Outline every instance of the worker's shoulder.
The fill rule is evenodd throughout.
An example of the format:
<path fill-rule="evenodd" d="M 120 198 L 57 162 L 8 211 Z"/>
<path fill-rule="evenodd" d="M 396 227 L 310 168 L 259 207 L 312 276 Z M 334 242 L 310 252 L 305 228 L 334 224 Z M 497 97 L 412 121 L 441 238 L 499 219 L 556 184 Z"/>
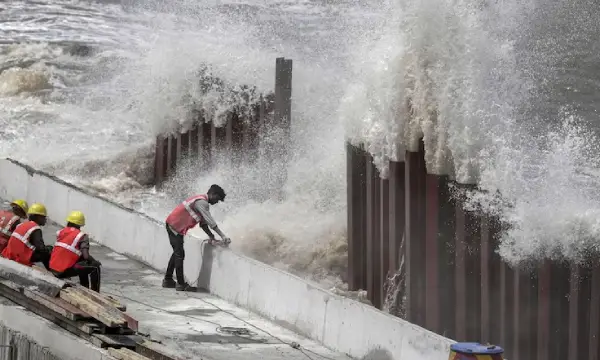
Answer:
<path fill-rule="evenodd" d="M 209 205 L 208 201 L 205 199 L 198 199 L 194 201 L 194 205 L 196 206 L 200 206 L 204 208 L 208 209 Z"/>

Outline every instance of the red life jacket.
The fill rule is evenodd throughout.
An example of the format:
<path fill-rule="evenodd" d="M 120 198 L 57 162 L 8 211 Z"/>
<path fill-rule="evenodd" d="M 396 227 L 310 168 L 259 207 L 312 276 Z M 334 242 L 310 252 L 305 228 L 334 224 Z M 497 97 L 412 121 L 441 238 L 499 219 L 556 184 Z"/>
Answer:
<path fill-rule="evenodd" d="M 18 225 L 11 235 L 11 236 L 6 247 L 2 252 L 2 256 L 6 258 L 27 266 L 32 266 L 31 259 L 35 248 L 29 241 L 31 234 L 36 230 L 41 230 L 38 224 L 33 221 L 28 221 Z"/>
<path fill-rule="evenodd" d="M 13 212 L 4 210 L 6 211 L 0 211 L 0 252 L 5 248 L 12 233 L 11 230 L 12 226 L 18 221 L 20 220 L 20 217 L 14 214 Z"/>
<path fill-rule="evenodd" d="M 184 201 L 175 208 L 166 219 L 166 223 L 179 233 L 185 235 L 187 231 L 203 221 L 202 215 L 196 211 L 193 205 L 197 200 L 208 200 L 208 197 L 205 193 L 200 195 L 196 195 L 189 198 Z"/>
<path fill-rule="evenodd" d="M 49 265 L 51 270 L 61 273 L 70 268 L 78 262 L 81 256 L 80 245 L 80 241 L 85 238 L 85 233 L 76 228 L 70 227 L 65 227 L 57 233 L 57 240 L 52 251 Z"/>

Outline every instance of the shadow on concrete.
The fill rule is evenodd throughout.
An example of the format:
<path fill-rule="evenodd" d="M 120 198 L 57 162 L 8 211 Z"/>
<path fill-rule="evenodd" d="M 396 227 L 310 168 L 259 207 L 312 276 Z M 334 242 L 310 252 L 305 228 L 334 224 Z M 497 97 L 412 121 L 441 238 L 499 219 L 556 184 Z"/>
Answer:
<path fill-rule="evenodd" d="M 264 344 L 269 341 L 263 338 L 254 339 L 249 337 L 233 336 L 222 335 L 212 334 L 200 334 L 196 335 L 190 335 L 186 336 L 185 340 L 200 343 L 207 343 L 230 344 Z"/>
<path fill-rule="evenodd" d="M 171 309 L 170 313 L 181 315 L 194 316 L 209 316 L 216 313 L 220 312 L 220 310 L 214 309 L 208 309 L 199 308 L 195 309 L 190 309 L 179 311 L 172 311 Z"/>
<path fill-rule="evenodd" d="M 392 354 L 387 350 L 383 349 L 375 349 L 371 350 L 363 357 L 359 360 L 393 360 Z"/>
<path fill-rule="evenodd" d="M 214 247 L 210 245 L 205 241 L 202 246 L 202 260 L 200 272 L 197 285 L 199 291 L 204 291 L 209 292 L 212 269 L 213 259 L 213 255 Z"/>

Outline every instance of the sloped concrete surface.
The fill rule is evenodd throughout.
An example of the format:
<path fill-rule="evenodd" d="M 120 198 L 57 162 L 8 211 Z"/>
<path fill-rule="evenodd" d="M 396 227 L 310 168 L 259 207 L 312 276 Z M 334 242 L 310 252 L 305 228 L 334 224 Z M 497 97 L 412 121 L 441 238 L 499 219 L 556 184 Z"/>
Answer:
<path fill-rule="evenodd" d="M 243 359 L 331 360 L 350 359 L 344 355 L 335 353 L 314 341 L 302 337 L 254 314 L 206 293 L 185 293 L 161 287 L 163 275 L 137 261 L 128 258 L 96 243 L 91 243 L 91 254 L 102 263 L 102 277 L 101 292 L 120 298 L 122 302 L 127 304 L 127 312 L 139 321 L 139 332 L 148 335 L 150 339 L 158 341 L 184 359 L 228 360 Z M 54 243 L 59 226 L 48 224 L 43 229 L 45 243 L 49 245 Z"/>

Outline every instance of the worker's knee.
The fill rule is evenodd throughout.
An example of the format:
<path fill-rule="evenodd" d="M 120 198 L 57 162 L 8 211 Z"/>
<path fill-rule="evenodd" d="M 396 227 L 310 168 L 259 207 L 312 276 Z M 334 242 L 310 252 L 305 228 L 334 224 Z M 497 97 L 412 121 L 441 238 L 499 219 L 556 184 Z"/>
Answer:
<path fill-rule="evenodd" d="M 174 252 L 175 260 L 183 260 L 185 257 L 185 252 L 182 248 L 180 251 L 176 251 Z"/>

